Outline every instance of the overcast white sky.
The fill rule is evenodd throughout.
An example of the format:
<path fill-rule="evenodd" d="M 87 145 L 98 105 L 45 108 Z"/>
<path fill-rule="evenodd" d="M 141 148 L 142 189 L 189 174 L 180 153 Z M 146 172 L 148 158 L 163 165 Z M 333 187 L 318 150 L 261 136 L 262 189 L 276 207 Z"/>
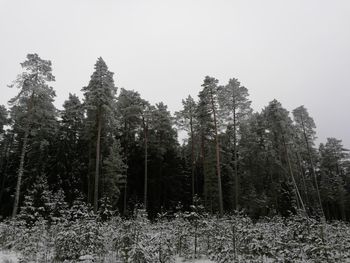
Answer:
<path fill-rule="evenodd" d="M 319 141 L 325 141 L 325 137 L 335 137 L 343 140 L 346 147 L 350 148 L 350 46 L 350 1 L 346 0 L 217 0 L 213 1 L 199 0 L 65 0 L 0 0 L 0 104 L 5 104 L 18 91 L 7 88 L 21 70 L 19 63 L 23 62 L 27 53 L 38 53 L 42 58 L 51 60 L 56 81 L 53 85 L 57 93 L 56 105 L 60 108 L 69 92 L 81 95 L 80 89 L 88 83 L 97 57 L 102 56 L 111 70 L 115 73 L 116 86 L 139 91 L 142 97 L 153 103 L 164 101 L 172 112 L 181 108 L 181 100 L 189 94 L 196 98 L 205 75 L 215 76 L 223 85 L 233 76 L 249 89 L 254 110 L 260 110 L 276 97 L 289 111 L 304 104 L 316 121 Z"/>

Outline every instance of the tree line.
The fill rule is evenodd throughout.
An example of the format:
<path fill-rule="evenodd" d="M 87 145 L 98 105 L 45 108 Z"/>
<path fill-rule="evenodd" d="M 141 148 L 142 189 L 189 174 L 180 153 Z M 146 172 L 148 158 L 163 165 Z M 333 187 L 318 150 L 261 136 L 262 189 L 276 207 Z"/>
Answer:
<path fill-rule="evenodd" d="M 175 211 L 179 204 L 187 210 L 198 197 L 208 213 L 223 215 L 241 209 L 254 218 L 278 214 L 285 216 L 301 212 L 310 217 L 350 220 L 350 164 L 348 150 L 344 149 L 341 139 L 327 138 L 326 142 L 316 146 L 316 125 L 304 105 L 294 109 L 291 114 L 275 99 L 259 112 L 252 111 L 248 89 L 233 77 L 223 86 L 213 77 L 205 76 L 197 100 L 189 96 L 182 101 L 182 108 L 172 115 L 165 104 L 161 102 L 154 105 L 143 99 L 137 91 L 116 87 L 113 75 L 102 58 L 98 58 L 91 76 L 86 86 L 82 88 L 83 100 L 71 93 L 60 111 L 54 106 L 55 92 L 50 85 L 54 80 L 51 61 L 42 59 L 36 54 L 29 54 L 21 65 L 23 70 L 9 87 L 18 88 L 18 94 L 9 100 L 8 107 L 0 106 L 0 213 L 3 217 L 16 216 L 24 211 L 45 215 L 49 209 L 63 203 L 71 206 L 78 200 L 90 204 L 95 213 L 107 208 L 126 216 L 140 204 L 147 210 L 149 217 L 153 218 L 159 213 Z M 178 129 L 187 132 L 187 139 L 180 145 L 177 135 Z"/>

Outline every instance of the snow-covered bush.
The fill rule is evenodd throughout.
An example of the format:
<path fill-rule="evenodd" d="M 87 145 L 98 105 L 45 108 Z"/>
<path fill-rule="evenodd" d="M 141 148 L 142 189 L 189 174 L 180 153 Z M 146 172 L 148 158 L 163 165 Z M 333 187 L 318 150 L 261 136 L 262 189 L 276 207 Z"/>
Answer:
<path fill-rule="evenodd" d="M 191 226 L 188 220 L 186 220 L 184 215 L 185 214 L 180 211 L 175 214 L 175 218 L 169 223 L 167 224 L 171 224 L 172 231 L 173 231 L 176 254 L 177 254 L 181 257 L 189 258 L 192 257 L 192 252 L 191 247 L 189 230 Z"/>
<path fill-rule="evenodd" d="M 151 247 L 152 252 L 155 257 L 156 262 L 165 263 L 171 263 L 175 262 L 176 244 L 176 236 L 173 227 L 170 223 L 166 217 L 159 217 L 157 222 L 153 225 L 151 230 L 152 236 L 149 243 Z"/>
<path fill-rule="evenodd" d="M 100 222 L 93 218 L 89 219 L 86 219 L 79 221 L 70 222 L 65 225 L 61 231 L 57 233 L 55 240 L 55 254 L 56 258 L 61 260 L 68 259 L 76 259 L 84 255 L 94 255 L 98 256 L 102 255 L 105 251 L 103 234 L 101 229 L 102 227 Z"/>
<path fill-rule="evenodd" d="M 23 258 L 27 262 L 33 261 L 34 262 L 50 262 L 51 257 L 53 249 L 53 240 L 47 222 L 42 218 L 37 218 L 39 219 L 31 226 L 29 228 L 25 221 L 16 219 L 4 222 L 0 224 L 0 247 L 3 249 L 10 249 L 14 251 L 20 251 Z"/>
<path fill-rule="evenodd" d="M 217 220 L 211 222 L 211 228 L 212 234 L 209 238 L 208 245 L 209 249 L 208 250 L 208 254 L 209 258 L 219 263 L 224 262 L 233 262 L 235 258 L 235 243 L 234 236 L 232 232 L 230 221 L 224 218 Z M 234 227 L 232 224 L 233 230 L 234 232 Z"/>
<path fill-rule="evenodd" d="M 287 218 L 279 217 L 267 218 L 254 222 L 248 217 L 241 214 L 219 218 L 193 210 L 187 214 L 179 212 L 170 221 L 168 216 L 160 216 L 156 222 L 149 222 L 145 210 L 137 210 L 133 219 L 123 219 L 119 217 L 113 217 L 109 220 L 102 221 L 100 217 L 92 213 L 90 207 L 79 201 L 69 210 L 64 220 L 60 219 L 53 223 L 39 217 L 32 225 L 28 225 L 26 221 L 17 219 L 0 222 L 0 248 L 14 250 L 20 252 L 25 262 L 61 262 L 65 260 L 73 262 L 84 256 L 93 257 L 96 262 L 112 262 L 173 263 L 177 255 L 186 259 L 207 257 L 215 262 L 343 262 L 350 261 L 350 225 L 346 222 L 321 222 L 300 214 Z"/>
<path fill-rule="evenodd" d="M 135 218 L 132 220 L 125 220 L 122 224 L 121 228 L 117 234 L 115 238 L 115 246 L 118 251 L 118 254 L 123 263 L 136 262 L 153 262 L 154 255 L 152 252 L 150 240 L 150 222 L 148 221 L 146 212 L 142 209 L 137 209 L 135 212 Z"/>
<path fill-rule="evenodd" d="M 26 230 L 26 226 L 24 221 L 16 220 L 9 220 L 0 223 L 0 246 L 5 249 L 18 249 L 19 246 L 20 248 L 20 241 Z"/>
<path fill-rule="evenodd" d="M 102 221 L 106 221 L 110 220 L 115 213 L 112 208 L 111 202 L 109 198 L 105 196 L 106 197 L 101 198 L 100 202 L 99 213 L 99 217 L 100 217 Z"/>
<path fill-rule="evenodd" d="M 186 220 L 190 223 L 190 227 L 187 230 L 192 240 L 193 249 L 193 253 L 192 258 L 198 258 L 200 255 L 200 250 L 199 252 L 200 246 L 199 241 L 202 235 L 205 228 L 205 219 L 208 215 L 205 211 L 204 207 L 201 202 L 200 198 L 196 197 L 195 195 L 193 199 L 193 203 L 190 207 L 191 211 L 185 213 L 184 216 Z"/>

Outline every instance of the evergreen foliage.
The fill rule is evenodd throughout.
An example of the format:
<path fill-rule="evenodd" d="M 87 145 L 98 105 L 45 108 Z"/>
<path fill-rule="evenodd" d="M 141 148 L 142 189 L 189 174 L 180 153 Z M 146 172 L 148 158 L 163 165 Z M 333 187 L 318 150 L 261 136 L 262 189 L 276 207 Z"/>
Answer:
<path fill-rule="evenodd" d="M 276 215 L 290 216 L 301 212 L 311 218 L 350 220 L 350 163 L 348 151 L 337 138 L 329 138 L 317 148 L 316 141 L 316 125 L 305 106 L 296 107 L 291 114 L 275 99 L 259 112 L 252 112 L 248 89 L 241 84 L 238 79 L 232 78 L 223 86 L 213 77 L 205 77 L 197 98 L 188 97 L 182 101 L 182 108 L 173 115 L 164 103 L 151 103 L 142 98 L 138 92 L 122 88 L 117 92 L 112 73 L 103 59 L 99 57 L 87 86 L 82 89 L 84 95 L 82 102 L 75 94 L 70 94 L 59 112 L 54 106 L 55 90 L 49 85 L 54 79 L 51 61 L 42 59 L 36 54 L 28 54 L 26 60 L 21 64 L 23 71 L 10 86 L 18 88 L 18 94 L 9 101 L 9 108 L 0 105 L 0 184 L 1 216 L 5 218 L 12 214 L 25 222 L 27 226 L 33 226 L 42 220 L 53 226 L 66 221 L 77 221 L 99 215 L 102 221 L 108 221 L 117 212 L 129 218 L 137 205 L 142 202 L 149 219 L 155 220 L 158 214 L 165 212 L 170 216 L 174 215 L 179 201 L 183 204 L 183 212 L 193 209 L 195 197 L 199 197 L 206 213 L 219 215 L 232 214 L 236 210 L 243 211 L 255 219 Z M 177 251 L 188 251 L 189 236 L 178 233 Z M 180 146 L 178 140 L 177 128 L 187 132 L 187 137 Z"/>

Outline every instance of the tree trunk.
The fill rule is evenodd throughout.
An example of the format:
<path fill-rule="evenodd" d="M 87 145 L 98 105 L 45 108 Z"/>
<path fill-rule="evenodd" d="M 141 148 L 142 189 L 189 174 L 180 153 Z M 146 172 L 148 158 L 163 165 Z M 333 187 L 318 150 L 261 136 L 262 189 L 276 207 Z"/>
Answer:
<path fill-rule="evenodd" d="M 20 194 L 21 183 L 24 171 L 24 164 L 29 134 L 30 131 L 31 119 L 32 118 L 31 113 L 33 107 L 34 99 L 34 95 L 35 95 L 34 91 L 33 91 L 30 98 L 28 108 L 28 117 L 24 132 L 25 132 L 24 136 L 23 141 L 20 158 L 20 162 L 18 172 L 18 173 L 15 196 L 14 204 L 12 213 L 12 217 L 16 217 L 18 210 Z"/>
<path fill-rule="evenodd" d="M 147 210 L 147 203 L 148 179 L 148 139 L 147 126 L 145 122 L 144 123 L 144 141 L 145 145 L 144 160 L 145 164 L 144 165 L 144 208 L 146 212 Z"/>
<path fill-rule="evenodd" d="M 92 177 L 91 179 L 92 171 L 92 158 L 91 154 L 92 150 L 91 151 L 92 146 L 91 145 L 91 141 L 89 144 L 89 160 L 88 164 L 87 181 L 88 192 L 87 201 L 90 205 L 91 204 L 93 203 L 92 184 Z"/>
<path fill-rule="evenodd" d="M 125 137 L 124 141 L 125 145 L 124 147 L 125 157 L 125 162 L 127 165 L 125 171 L 125 180 L 123 196 L 123 215 L 126 216 L 127 210 L 127 186 L 128 172 L 129 164 L 128 166 L 129 160 L 129 155 L 130 131 L 130 127 L 125 118 L 124 125 L 124 131 Z"/>
<path fill-rule="evenodd" d="M 123 215 L 125 216 L 127 213 L 127 177 L 126 179 L 124 189 L 124 193 L 123 208 Z"/>
<path fill-rule="evenodd" d="M 291 163 L 290 161 L 289 154 L 285 140 L 284 135 L 283 137 L 283 142 L 285 150 L 287 160 L 288 164 L 289 171 L 292 178 L 293 185 L 294 185 L 297 197 L 299 200 L 303 210 L 304 211 L 306 216 L 307 216 L 307 212 L 303 201 L 300 194 L 298 187 L 296 183 L 292 169 Z"/>
<path fill-rule="evenodd" d="M 14 135 L 12 134 L 10 141 L 7 143 L 5 149 L 4 154 L 3 161 L 1 164 L 1 169 L 0 171 L 2 171 L 1 185 L 0 194 L 0 204 L 2 204 L 2 199 L 4 191 L 6 181 L 7 177 L 7 172 L 9 164 L 9 161 L 10 151 L 12 147 Z"/>
<path fill-rule="evenodd" d="M 306 182 L 305 175 L 305 171 L 302 165 L 300 155 L 297 151 L 296 155 L 298 162 L 299 170 L 301 175 L 304 191 L 305 196 L 306 200 L 306 205 L 309 206 L 310 206 L 309 194 L 308 193 Z"/>
<path fill-rule="evenodd" d="M 27 142 L 28 144 L 29 130 L 29 123 L 28 123 L 26 128 L 21 151 L 20 159 L 20 163 L 19 167 L 17 180 L 15 197 L 13 210 L 12 215 L 13 218 L 16 217 L 18 210 L 19 201 L 21 184 L 22 178 L 24 171 L 24 160 L 26 152 Z"/>
<path fill-rule="evenodd" d="M 205 167 L 205 141 L 203 131 L 201 131 L 201 140 L 200 149 L 201 153 L 200 154 L 203 178 L 203 187 L 204 203 L 204 207 L 207 208 L 208 208 L 208 192 L 207 177 Z"/>
<path fill-rule="evenodd" d="M 194 139 L 193 124 L 192 115 L 190 118 L 190 123 L 191 141 L 191 163 L 192 181 L 192 205 L 193 203 L 194 197 L 196 193 L 195 192 L 195 174 L 194 176 L 195 170 L 193 169 L 195 169 L 194 152 Z"/>
<path fill-rule="evenodd" d="M 218 134 L 217 122 L 216 113 L 213 95 L 211 91 L 211 101 L 213 114 L 214 122 L 215 135 L 216 149 L 216 159 L 217 173 L 218 185 L 219 203 L 219 207 L 220 217 L 224 216 L 223 215 L 223 199 L 222 195 L 221 176 L 220 157 L 220 148 Z"/>
<path fill-rule="evenodd" d="M 301 117 L 302 125 L 304 138 L 306 143 L 308 154 L 310 162 L 311 167 L 311 171 L 313 175 L 314 179 L 314 181 L 317 193 L 319 203 L 322 215 L 325 220 L 325 216 L 322 205 L 322 202 L 318 185 L 316 171 L 315 173 L 315 169 L 312 156 L 311 154 L 311 150 L 310 148 L 308 139 L 306 133 L 304 122 L 302 116 Z"/>
<path fill-rule="evenodd" d="M 236 110 L 234 107 L 233 112 L 233 117 L 234 135 L 234 146 L 233 144 L 234 152 L 234 164 L 235 182 L 235 209 L 238 210 L 239 210 L 239 181 L 238 172 L 238 168 L 237 161 L 238 163 L 237 144 L 237 136 L 236 117 Z"/>
<path fill-rule="evenodd" d="M 95 214 L 97 213 L 98 209 L 98 202 L 99 178 L 100 152 L 101 131 L 102 122 L 101 119 L 101 114 L 100 110 L 99 110 L 97 118 L 98 118 L 97 122 L 98 122 L 97 132 L 96 149 L 96 155 L 95 174 L 94 194 L 94 210 Z"/>

